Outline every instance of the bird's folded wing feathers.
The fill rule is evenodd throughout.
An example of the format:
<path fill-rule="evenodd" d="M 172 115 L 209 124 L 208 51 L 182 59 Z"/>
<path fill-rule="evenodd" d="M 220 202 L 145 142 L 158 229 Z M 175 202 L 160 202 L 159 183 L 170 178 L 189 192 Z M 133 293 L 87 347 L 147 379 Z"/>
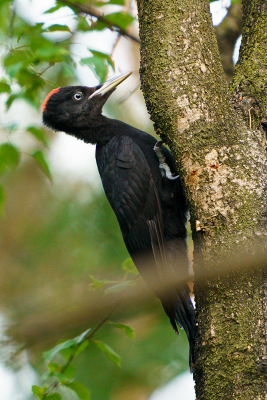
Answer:
<path fill-rule="evenodd" d="M 137 144 L 135 144 L 129 137 L 115 138 L 111 141 L 109 152 L 114 151 L 114 161 L 112 167 L 103 172 L 102 178 L 105 191 L 119 222 L 126 246 L 135 263 L 140 272 L 148 283 L 156 282 L 166 267 L 166 260 L 163 227 L 161 207 L 160 201 L 155 183 L 145 156 Z M 113 175 L 114 186 L 108 188 L 108 176 L 111 172 Z M 156 275 L 154 279 L 148 276 L 150 273 Z"/>

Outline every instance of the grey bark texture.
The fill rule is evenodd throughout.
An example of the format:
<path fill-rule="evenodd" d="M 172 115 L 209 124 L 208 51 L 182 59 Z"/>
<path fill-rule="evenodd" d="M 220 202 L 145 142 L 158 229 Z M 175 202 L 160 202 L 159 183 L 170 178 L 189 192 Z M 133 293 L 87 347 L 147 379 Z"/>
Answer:
<path fill-rule="evenodd" d="M 266 327 L 267 323 L 265 261 L 267 257 L 258 258 L 258 254 L 265 249 L 267 190 L 266 137 L 259 124 L 266 112 L 265 83 L 267 79 L 266 56 L 267 52 L 266 1 L 244 1 L 243 38 L 240 58 L 233 80 L 233 87 L 229 90 L 220 58 L 218 46 L 207 0 L 138 0 L 141 48 L 141 82 L 148 110 L 155 125 L 155 130 L 169 146 L 177 162 L 189 204 L 194 244 L 195 294 L 198 325 L 198 338 L 196 344 L 195 376 L 197 400 L 224 399 L 267 399 L 267 346 Z M 242 257 L 242 267 L 227 262 L 233 254 Z M 250 80 L 248 76 L 251 65 L 254 69 Z M 252 116 L 253 106 L 257 109 Z"/>

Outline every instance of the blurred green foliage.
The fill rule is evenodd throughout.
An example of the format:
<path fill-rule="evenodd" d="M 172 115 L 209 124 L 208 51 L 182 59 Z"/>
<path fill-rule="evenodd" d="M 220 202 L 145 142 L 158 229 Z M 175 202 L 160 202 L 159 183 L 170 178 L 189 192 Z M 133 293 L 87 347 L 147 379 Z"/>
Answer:
<path fill-rule="evenodd" d="M 135 279 L 136 269 L 130 261 L 119 230 L 118 224 L 103 193 L 92 189 L 89 184 L 82 182 L 71 183 L 51 185 L 52 177 L 47 157 L 51 135 L 42 126 L 27 121 L 27 115 L 18 115 L 17 120 L 23 120 L 25 127 L 21 128 L 20 123 L 0 124 L 1 139 L 0 152 L 0 210 L 2 217 L 0 224 L 1 233 L 0 250 L 0 297 L 2 313 L 12 319 L 12 337 L 25 345 L 29 352 L 31 362 L 40 375 L 44 374 L 45 381 L 32 387 L 36 398 L 53 400 L 73 398 L 69 392 L 75 392 L 80 399 L 91 399 L 144 399 L 156 387 L 186 369 L 188 364 L 188 346 L 184 332 L 178 340 L 157 300 L 153 298 L 149 302 L 128 313 L 116 313 L 97 331 L 92 339 L 84 338 L 82 352 L 77 350 L 78 340 L 82 331 L 91 328 L 90 307 L 104 297 L 129 288 Z M 114 24 L 114 42 L 118 29 L 127 30 L 135 18 L 124 6 L 124 0 L 91 1 L 89 6 L 101 11 L 103 5 L 122 6 L 121 11 L 111 12 L 100 20 L 86 17 L 78 11 L 77 4 L 87 5 L 88 1 L 57 1 L 47 14 L 51 15 L 67 4 L 76 22 L 76 27 L 72 32 L 67 25 L 52 24 L 48 27 L 41 23 L 31 24 L 21 18 L 11 0 L 1 0 L 0 7 L 1 72 L 0 83 L 0 93 L 5 97 L 6 111 L 22 101 L 38 111 L 45 96 L 54 87 L 76 83 L 76 62 L 88 66 L 102 82 L 106 80 L 108 72 L 115 68 L 111 55 L 90 49 L 91 56 L 74 61 L 71 51 L 71 47 L 75 33 L 109 28 Z M 33 143 L 26 152 L 14 139 L 22 128 L 25 139 L 30 136 Z M 54 378 L 69 388 L 68 392 L 46 392 Z M 46 368 L 41 357 L 41 352 L 53 346 L 52 353 L 45 353 Z M 118 116 L 118 111 L 109 103 L 109 114 Z M 68 339 L 61 348 L 53 347 L 62 338 Z M 63 39 L 57 40 L 57 32 L 66 34 Z M 81 311 L 81 303 L 85 308 L 85 315 Z M 120 115 L 126 119 L 124 111 Z"/>
<path fill-rule="evenodd" d="M 82 4 L 86 2 L 62 1 L 57 1 L 53 7 L 46 12 L 51 14 L 51 21 L 53 21 L 53 13 L 61 8 L 68 6 L 76 23 L 76 28 L 72 32 L 67 24 L 52 24 L 46 28 L 44 23 L 38 23 L 31 25 L 16 13 L 16 5 L 10 0 L 2 0 L 0 6 L 1 21 L 0 26 L 0 37 L 3 51 L 1 59 L 1 66 L 3 70 L 3 76 L 0 81 L 0 93 L 6 93 L 8 96 L 6 100 L 6 106 L 8 110 L 15 100 L 23 100 L 39 110 L 43 97 L 43 93 L 49 91 L 56 85 L 72 84 L 75 80 L 75 73 L 76 63 L 71 52 L 70 47 L 76 32 L 85 32 L 95 30 L 99 31 L 107 28 L 116 22 L 116 27 L 126 29 L 135 19 L 131 14 L 122 8 L 121 12 L 110 13 L 105 16 L 106 21 L 99 21 L 87 20 L 84 15 L 80 15 L 76 4 Z M 88 49 L 93 56 L 80 59 L 79 64 L 88 66 L 102 82 L 106 80 L 109 68 L 114 69 L 114 64 L 110 55 L 92 49 Z M 0 166 L 0 175 L 7 166 L 14 166 L 14 152 L 20 153 L 20 149 L 13 148 L 9 145 L 1 147 L 1 155 L 4 160 L 5 166 Z M 39 149 L 30 154 L 47 177 L 51 180 L 51 174 L 43 151 Z M 43 127 L 32 126 L 27 129 L 37 140 L 46 145 Z M 117 1 L 112 0 L 105 2 L 95 2 L 96 6 L 100 7 L 104 5 L 124 5 L 124 0 Z M 68 35 L 63 39 L 56 39 L 57 36 L 51 36 L 51 33 L 62 33 L 63 31 Z M 0 198 L 0 208 L 3 208 L 4 194 Z M 95 4 L 91 1 L 90 6 Z"/>
<path fill-rule="evenodd" d="M 62 338 L 70 339 L 90 327 L 94 328 L 90 321 L 90 307 L 101 299 L 106 288 L 114 288 L 118 280 L 124 283 L 125 273 L 130 281 L 129 272 L 135 278 L 133 265 L 127 260 L 127 255 L 116 220 L 103 193 L 94 193 L 88 184 L 80 183 L 73 186 L 68 194 L 63 195 L 60 186 L 52 189 L 31 161 L 16 172 L 12 170 L 6 178 L 8 196 L 5 215 L 1 223 L 1 304 L 16 324 L 12 326 L 12 335 L 20 342 L 24 342 L 29 349 L 32 362 L 41 375 L 47 371 L 40 356 L 43 350 L 47 350 Z M 108 319 L 114 323 L 105 324 L 97 333 L 94 338 L 108 345 L 121 357 L 121 369 L 111 363 L 94 343 L 89 343 L 85 350 L 74 359 L 73 363 L 77 368 L 75 379 L 90 390 L 92 399 L 119 399 L 125 397 L 132 399 L 147 395 L 157 386 L 164 383 L 188 367 L 188 344 L 183 331 L 179 338 L 175 335 L 158 301 L 153 297 L 147 305 L 139 306 L 126 313 L 116 313 Z M 57 308 L 61 303 L 70 317 L 65 324 L 64 320 L 65 316 L 57 312 Z M 87 303 L 85 316 L 80 319 L 79 307 L 84 298 Z M 80 202 L 80 194 L 86 190 L 91 194 L 86 201 Z M 38 325 L 45 326 L 46 330 L 38 329 Z M 34 322 L 28 331 L 29 320 Z M 132 339 L 132 328 L 136 337 Z M 107 308 L 105 316 L 111 309 Z M 89 290 L 89 298 L 85 295 Z M 103 319 L 99 316 L 98 323 Z"/>

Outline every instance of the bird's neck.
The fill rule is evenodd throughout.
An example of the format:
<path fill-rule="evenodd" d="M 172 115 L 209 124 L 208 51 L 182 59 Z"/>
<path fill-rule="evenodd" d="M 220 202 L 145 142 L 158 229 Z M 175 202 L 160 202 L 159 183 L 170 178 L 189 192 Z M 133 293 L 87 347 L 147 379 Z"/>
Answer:
<path fill-rule="evenodd" d="M 80 129 L 76 129 L 74 134 L 77 138 L 82 140 L 86 143 L 97 144 L 103 144 L 109 141 L 112 137 L 116 135 L 116 130 L 112 129 L 114 120 L 108 118 L 102 115 L 101 115 L 96 119 L 88 121 L 87 126 Z"/>

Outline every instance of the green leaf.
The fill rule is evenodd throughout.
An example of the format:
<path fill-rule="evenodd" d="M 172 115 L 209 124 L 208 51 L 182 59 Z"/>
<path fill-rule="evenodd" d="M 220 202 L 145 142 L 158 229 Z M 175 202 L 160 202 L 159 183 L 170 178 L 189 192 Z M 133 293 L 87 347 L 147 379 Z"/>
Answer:
<path fill-rule="evenodd" d="M 5 202 L 6 197 L 5 192 L 3 185 L 0 185 L 0 216 L 3 215 L 4 210 Z"/>
<path fill-rule="evenodd" d="M 76 356 L 83 352 L 88 345 L 89 344 L 88 340 L 85 340 L 84 342 L 78 345 L 78 347 L 75 347 L 75 351 L 73 348 L 62 349 L 60 352 L 61 355 L 67 360 L 74 354 Z"/>
<path fill-rule="evenodd" d="M 0 81 L 0 93 L 9 93 L 11 92 L 11 88 L 10 87 L 6 82 L 2 81 Z"/>
<path fill-rule="evenodd" d="M 51 362 L 47 365 L 47 366 L 50 371 L 50 374 L 55 375 L 57 373 L 59 373 L 62 367 L 63 366 L 57 363 Z"/>
<path fill-rule="evenodd" d="M 133 261 L 130 257 L 129 257 L 125 259 L 122 264 L 122 269 L 129 273 L 136 275 L 139 275 L 139 273 Z"/>
<path fill-rule="evenodd" d="M 8 98 L 6 102 L 7 110 L 10 108 L 14 100 L 18 99 L 23 98 L 23 95 L 20 93 L 16 93 L 18 94 L 11 94 Z"/>
<path fill-rule="evenodd" d="M 19 162 L 20 158 L 20 153 L 14 146 L 9 143 L 5 143 L 0 146 L 0 174 L 4 172 L 6 168 L 13 167 L 17 166 Z"/>
<path fill-rule="evenodd" d="M 103 60 L 105 62 L 112 67 L 113 70 L 115 70 L 114 62 L 113 61 L 109 54 L 104 53 L 88 48 L 88 49 L 94 56 L 99 58 Z"/>
<path fill-rule="evenodd" d="M 69 383 L 64 386 L 66 386 L 75 392 L 79 398 L 79 399 L 84 400 L 90 400 L 90 393 L 88 389 L 82 384 L 78 382 L 74 381 L 74 382 Z"/>
<path fill-rule="evenodd" d="M 110 56 L 107 54 L 97 51 L 91 49 L 87 49 L 94 55 L 91 57 L 89 57 L 81 59 L 81 63 L 89 66 L 92 71 L 94 72 L 97 77 L 99 77 L 101 82 L 104 82 L 106 79 L 108 71 L 108 66 L 110 66 L 114 69 L 114 64 Z"/>
<path fill-rule="evenodd" d="M 68 47 L 68 41 L 66 40 L 59 42 L 53 43 L 53 44 L 41 36 L 33 37 L 30 42 L 30 46 L 33 53 L 31 62 L 36 65 L 40 63 L 46 62 L 52 65 L 58 62 L 65 62 L 70 65 L 71 59 Z"/>
<path fill-rule="evenodd" d="M 125 280 L 127 281 L 123 281 L 111 287 L 106 290 L 105 289 L 105 294 L 116 293 L 121 292 L 128 288 L 128 287 L 136 285 L 134 284 L 136 283 L 132 280 Z"/>
<path fill-rule="evenodd" d="M 25 130 L 28 132 L 32 134 L 32 135 L 46 146 L 48 145 L 48 141 L 46 137 L 44 129 L 39 127 L 34 126 L 30 126 Z"/>
<path fill-rule="evenodd" d="M 66 360 L 70 360 L 69 359 L 73 354 L 77 355 L 83 352 L 88 345 L 89 344 L 88 340 L 83 341 L 85 342 L 79 344 L 78 347 L 76 345 L 75 349 L 72 347 L 64 349 L 61 350 L 60 353 Z"/>
<path fill-rule="evenodd" d="M 106 15 L 106 18 L 111 22 L 119 26 L 120 28 L 125 29 L 134 21 L 135 21 L 135 19 L 131 14 L 123 12 L 119 12 L 115 13 Z"/>
<path fill-rule="evenodd" d="M 59 363 L 50 362 L 47 366 L 50 371 L 48 375 L 47 373 L 46 379 L 50 377 L 55 377 L 63 384 L 68 383 L 72 380 L 75 375 L 76 371 L 76 366 L 72 364 L 69 364 L 65 371 L 64 369 L 64 365 L 58 364 Z M 63 368 L 63 373 L 62 371 Z"/>
<path fill-rule="evenodd" d="M 64 31 L 71 32 L 68 26 L 66 25 L 55 24 L 51 26 L 46 29 L 47 32 L 62 31 Z"/>
<path fill-rule="evenodd" d="M 43 353 L 45 360 L 49 361 L 51 360 L 64 349 L 72 348 L 76 347 L 76 343 L 75 340 L 71 339 L 60 343 L 50 350 Z M 75 350 L 73 348 L 72 354 L 74 354 Z"/>
<path fill-rule="evenodd" d="M 29 71 L 29 70 L 25 68 L 21 68 L 15 76 L 20 86 L 23 86 L 27 88 L 27 90 L 36 90 L 36 91 L 44 86 L 45 82 L 41 77 L 36 75 L 33 71 Z"/>
<path fill-rule="evenodd" d="M 123 0 L 109 0 L 108 3 L 108 5 L 114 4 L 115 5 L 122 5 L 122 7 L 125 3 L 125 1 Z"/>
<path fill-rule="evenodd" d="M 91 275 L 89 275 L 89 278 L 91 282 L 89 285 L 89 289 L 92 290 L 99 290 L 103 288 L 103 287 L 109 283 L 109 281 L 105 280 L 100 280 Z"/>
<path fill-rule="evenodd" d="M 106 284 L 106 280 L 100 280 L 91 275 L 89 275 L 89 280 L 90 278 L 91 283 L 89 284 L 90 290 L 95 289 L 99 289 L 103 288 Z"/>
<path fill-rule="evenodd" d="M 27 58 L 27 54 L 25 51 L 19 50 L 13 50 L 9 52 L 9 53 L 4 59 L 4 66 L 8 67 L 9 66 L 16 64 L 23 64 L 26 62 L 28 65 Z"/>
<path fill-rule="evenodd" d="M 125 31 L 127 28 L 135 19 L 131 14 L 123 12 L 115 12 L 117 13 L 113 13 L 105 15 L 105 19 L 111 23 L 112 24 L 114 24 Z M 104 29 L 109 25 L 104 22 L 98 20 L 93 26 L 94 30 L 102 30 Z"/>
<path fill-rule="evenodd" d="M 39 399 L 43 399 L 44 392 L 46 391 L 47 387 L 42 387 L 35 385 L 32 386 L 32 391 L 35 396 Z"/>
<path fill-rule="evenodd" d="M 64 349 L 60 350 L 60 355 L 64 357 L 67 361 L 69 360 L 71 356 L 76 355 L 76 352 L 75 347 L 71 347 Z"/>
<path fill-rule="evenodd" d="M 89 329 L 73 339 L 63 341 L 58 344 L 53 348 L 48 351 L 44 352 L 44 357 L 47 361 L 51 361 L 56 355 L 60 353 L 66 358 L 68 359 L 71 355 L 75 354 L 79 354 L 81 352 L 80 348 L 77 348 L 77 346 L 81 346 L 80 347 L 84 346 L 82 350 L 88 345 L 85 340 L 86 337 L 91 330 L 91 328 L 89 328 Z M 62 353 L 66 350 L 69 350 L 67 357 L 66 357 L 66 353 Z M 85 342 L 82 344 L 83 340 Z"/>
<path fill-rule="evenodd" d="M 31 155 L 33 158 L 37 163 L 40 168 L 44 173 L 46 176 L 50 181 L 52 184 L 52 179 L 49 167 L 47 162 L 42 151 L 38 150 L 31 154 Z"/>
<path fill-rule="evenodd" d="M 118 13 L 109 14 L 106 16 L 109 21 L 117 25 L 119 25 L 119 27 L 123 29 L 127 29 L 129 25 L 131 25 L 135 19 L 132 15 L 124 12 L 116 12 Z"/>
<path fill-rule="evenodd" d="M 69 364 L 65 371 L 62 373 L 61 374 L 67 379 L 72 380 L 76 373 L 76 366 L 73 364 Z"/>
<path fill-rule="evenodd" d="M 114 363 L 119 367 L 121 367 L 121 357 L 109 346 L 103 342 L 101 341 L 96 340 L 92 340 L 101 351 Z"/>
<path fill-rule="evenodd" d="M 54 12 L 61 8 L 63 6 L 60 4 L 56 4 L 58 5 L 54 6 L 43 13 L 46 14 L 52 13 Z"/>
<path fill-rule="evenodd" d="M 33 26 L 28 24 L 24 21 L 22 21 L 24 22 L 19 24 L 19 28 L 17 31 L 17 40 L 18 44 L 19 42 L 22 37 L 26 37 L 29 38 L 33 36 L 36 38 L 44 32 L 43 25 L 43 23 L 37 23 Z"/>
<path fill-rule="evenodd" d="M 58 393 L 51 393 L 53 394 L 49 394 L 45 396 L 45 400 L 61 400 L 62 398 L 62 396 Z"/>
<path fill-rule="evenodd" d="M 78 16 L 77 21 L 78 22 L 77 31 L 79 31 L 86 32 L 92 30 L 91 26 L 88 23 L 86 19 L 86 18 L 83 17 L 85 16 Z"/>
<path fill-rule="evenodd" d="M 134 330 L 130 327 L 126 325 L 118 323 L 108 322 L 111 324 L 115 327 L 123 331 L 126 335 L 132 339 L 134 338 Z"/>
<path fill-rule="evenodd" d="M 108 1 L 101 1 L 94 3 L 94 6 L 99 7 L 107 5 L 119 5 L 123 6 L 125 5 L 125 1 L 123 0 L 110 0 Z"/>
<path fill-rule="evenodd" d="M 84 351 L 86 347 L 87 347 L 89 343 L 88 340 L 86 340 L 82 343 L 78 345 L 80 346 L 76 349 L 75 355 L 77 355 Z"/>
<path fill-rule="evenodd" d="M 88 334 L 91 330 L 91 328 L 88 329 L 74 339 L 77 344 L 81 344 L 87 336 Z"/>
<path fill-rule="evenodd" d="M 6 0 L 5 1 L 1 0 L 0 3 L 0 16 L 1 14 L 0 23 L 0 32 L 7 37 L 8 33 L 9 34 L 8 30 L 10 29 L 10 5 L 8 1 Z"/>
<path fill-rule="evenodd" d="M 64 372 L 58 373 L 55 375 L 60 382 L 62 384 L 66 384 L 70 382 L 73 378 L 75 376 L 76 370 L 76 366 L 72 364 L 70 364 Z"/>

